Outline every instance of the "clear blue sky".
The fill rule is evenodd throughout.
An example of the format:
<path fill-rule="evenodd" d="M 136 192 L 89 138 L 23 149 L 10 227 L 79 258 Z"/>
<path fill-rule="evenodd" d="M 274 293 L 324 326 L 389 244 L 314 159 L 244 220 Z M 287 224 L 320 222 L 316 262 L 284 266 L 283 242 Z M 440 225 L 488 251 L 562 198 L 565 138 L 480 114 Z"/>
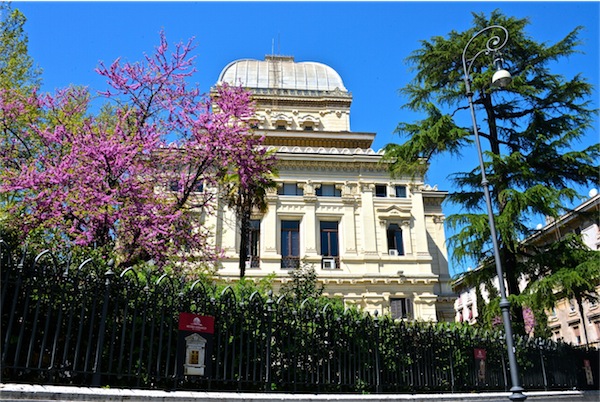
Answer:
<path fill-rule="evenodd" d="M 555 43 L 578 25 L 584 26 L 582 53 L 560 62 L 552 69 L 569 77 L 581 72 L 599 90 L 599 28 L 600 2 L 319 2 L 16 2 L 12 5 L 24 13 L 28 20 L 26 30 L 29 36 L 29 53 L 43 70 L 44 90 L 50 91 L 72 84 L 87 85 L 93 90 L 105 89 L 105 81 L 93 71 L 100 60 L 109 63 L 118 57 L 131 61 L 140 60 L 144 53 L 151 53 L 158 43 L 159 31 L 164 30 L 170 44 L 196 37 L 197 73 L 195 80 L 206 93 L 215 82 L 221 70 L 231 61 L 242 58 L 261 59 L 272 52 L 294 56 L 297 61 L 318 61 L 329 65 L 338 71 L 354 98 L 351 113 L 351 130 L 377 133 L 373 148 L 377 150 L 398 138 L 392 134 L 399 121 L 414 121 L 418 117 L 400 108 L 406 101 L 397 92 L 413 77 L 404 59 L 418 48 L 420 41 L 436 36 L 445 36 L 452 30 L 463 31 L 471 26 L 473 12 L 489 14 L 494 8 L 519 18 L 528 17 L 531 23 L 526 31 L 537 41 Z M 444 190 L 452 190 L 446 176 L 452 172 L 476 166 L 474 150 L 460 159 L 435 159 L 426 181 Z M 597 119 L 595 128 L 586 138 L 586 144 L 598 142 L 599 131 Z M 462 272 L 467 266 L 451 266 L 451 273 Z M 594 107 L 599 107 L 598 91 L 593 96 Z M 470 115 L 465 111 L 465 124 L 469 124 Z M 455 212 L 447 205 L 446 214 Z"/>

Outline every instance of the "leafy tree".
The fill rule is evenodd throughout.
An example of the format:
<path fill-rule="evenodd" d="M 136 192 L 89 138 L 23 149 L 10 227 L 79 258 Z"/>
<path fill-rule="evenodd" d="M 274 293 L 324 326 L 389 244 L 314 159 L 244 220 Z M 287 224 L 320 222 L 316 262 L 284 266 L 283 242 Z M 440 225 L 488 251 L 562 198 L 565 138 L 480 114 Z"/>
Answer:
<path fill-rule="evenodd" d="M 0 88 L 4 89 L 11 88 L 30 88 L 39 84 L 41 71 L 34 66 L 33 60 L 28 53 L 28 38 L 24 29 L 26 18 L 18 9 L 13 10 L 9 2 L 2 2 L 0 5 Z"/>
<path fill-rule="evenodd" d="M 186 83 L 195 71 L 191 54 L 193 43 L 177 44 L 171 54 L 165 37 L 163 33 L 155 53 L 140 63 L 122 63 L 118 59 L 108 67 L 103 64 L 96 71 L 107 79 L 110 89 L 102 93 L 111 102 L 97 116 L 90 113 L 90 96 L 84 88 L 68 88 L 53 95 L 41 95 L 34 91 L 23 97 L 13 97 L 10 89 L 0 95 L 0 129 L 5 134 L 0 161 L 1 194 L 18 194 L 20 202 L 12 207 L 11 213 L 19 218 L 14 223 L 25 238 L 38 233 L 48 239 L 69 244 L 114 248 L 118 251 L 120 265 L 127 266 L 152 259 L 161 264 L 172 258 L 186 259 L 195 258 L 209 264 L 221 253 L 210 245 L 208 228 L 200 225 L 199 214 L 211 214 L 213 192 L 200 190 L 200 185 L 216 188 L 225 175 L 235 169 L 243 189 L 254 176 L 270 169 L 262 160 L 261 138 L 253 136 L 246 121 L 253 113 L 249 93 L 241 88 L 224 85 L 217 88 L 214 97 L 205 97 Z M 8 126 L 13 119 L 29 119 L 28 124 L 14 129 Z M 37 144 L 36 152 L 29 152 L 31 144 Z"/>
<path fill-rule="evenodd" d="M 228 175 L 225 181 L 225 186 L 224 197 L 229 207 L 233 209 L 236 215 L 239 225 L 240 241 L 239 262 L 240 278 L 245 277 L 246 260 L 250 253 L 250 227 L 251 217 L 253 210 L 262 213 L 266 212 L 268 208 L 266 199 L 267 189 L 276 187 L 276 184 L 272 177 L 274 170 L 274 164 L 275 160 L 273 154 L 265 154 L 261 153 L 256 155 L 256 162 L 260 161 L 260 165 L 268 166 L 268 171 L 263 169 L 264 174 L 259 173 L 248 177 L 249 181 L 244 186 L 239 174 L 235 173 Z"/>
<path fill-rule="evenodd" d="M 28 52 L 28 38 L 25 32 L 24 27 L 26 20 L 25 16 L 17 9 L 13 10 L 9 2 L 0 2 L 0 97 L 5 97 L 9 90 L 13 98 L 18 98 L 26 95 L 29 90 L 40 83 L 40 70 L 34 67 L 34 63 Z M 20 119 L 15 116 L 9 116 L 0 115 L 2 127 L 0 131 L 1 154 L 9 153 L 18 159 L 19 153 L 28 151 L 23 145 L 18 142 L 9 145 L 11 136 L 18 131 L 18 127 L 28 123 L 26 119 Z M 0 194 L 0 236 L 6 241 L 13 243 L 17 241 L 17 233 L 11 229 L 9 223 L 13 220 L 8 208 L 19 200 L 12 194 Z"/>
<path fill-rule="evenodd" d="M 289 272 L 290 280 L 283 285 L 281 289 L 281 294 L 289 297 L 294 300 L 302 301 L 308 298 L 321 298 L 325 287 L 319 285 L 317 281 L 317 274 L 313 264 L 302 261 L 301 266 Z"/>
<path fill-rule="evenodd" d="M 424 174 L 431 159 L 442 153 L 458 154 L 471 144 L 472 128 L 468 125 L 462 126 L 455 118 L 468 109 L 463 78 L 461 55 L 465 46 L 475 33 L 491 25 L 503 25 L 510 34 L 509 42 L 503 50 L 507 68 L 513 76 L 513 83 L 506 89 L 491 87 L 491 77 L 494 72 L 491 58 L 479 57 L 473 65 L 471 75 L 474 104 L 479 114 L 485 116 L 480 131 L 481 138 L 489 143 L 489 151 L 485 152 L 485 168 L 490 185 L 501 259 L 506 275 L 508 292 L 513 295 L 519 295 L 518 279 L 523 273 L 535 281 L 538 275 L 525 258 L 522 241 L 533 233 L 527 225 L 528 217 L 536 214 L 557 217 L 565 212 L 564 206 L 579 198 L 574 186 L 586 186 L 597 181 L 600 150 L 598 143 L 578 151 L 576 144 L 593 126 L 595 111 L 589 105 L 593 88 L 580 74 L 570 78 L 550 72 L 551 64 L 577 52 L 581 27 L 576 28 L 555 44 L 538 43 L 528 36 L 525 29 L 530 21 L 506 16 L 495 10 L 488 18 L 482 14 L 473 14 L 473 28 L 463 32 L 452 31 L 445 37 L 436 37 L 422 42 L 422 47 L 412 53 L 408 60 L 416 71 L 415 79 L 400 91 L 408 98 L 407 109 L 426 114 L 424 119 L 413 123 L 399 123 L 397 133 L 408 140 L 402 144 L 386 145 L 386 156 L 391 162 L 391 174 Z M 494 276 L 495 271 L 488 219 L 485 210 L 484 194 L 480 187 L 481 173 L 478 166 L 469 171 L 456 173 L 451 177 L 458 190 L 448 196 L 449 201 L 462 207 L 462 212 L 448 217 L 448 226 L 457 232 L 448 239 L 456 261 L 474 259 L 483 266 L 477 275 Z M 472 43 L 471 56 L 483 48 L 489 37 L 480 37 Z M 469 282 L 470 274 L 465 274 L 465 281 Z"/>
<path fill-rule="evenodd" d="M 524 293 L 526 299 L 540 310 L 552 309 L 559 300 L 564 299 L 576 301 L 582 324 L 585 320 L 583 308 L 583 301 L 598 302 L 599 298 L 596 289 L 600 284 L 600 251 L 589 249 L 578 236 L 571 233 L 566 235 L 561 239 L 539 248 L 533 252 L 530 258 L 531 265 L 536 265 L 539 279 L 529 284 Z M 586 345 L 589 341 L 586 326 L 582 325 Z"/>

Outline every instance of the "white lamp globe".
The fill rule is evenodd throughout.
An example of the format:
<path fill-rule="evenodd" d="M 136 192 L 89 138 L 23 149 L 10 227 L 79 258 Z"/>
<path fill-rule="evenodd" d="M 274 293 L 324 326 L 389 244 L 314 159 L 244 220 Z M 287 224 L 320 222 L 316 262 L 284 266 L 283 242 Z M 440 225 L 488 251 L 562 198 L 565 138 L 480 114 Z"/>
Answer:
<path fill-rule="evenodd" d="M 495 72 L 492 78 L 492 84 L 499 87 L 505 87 L 509 85 L 512 81 L 512 77 L 511 75 L 507 70 L 503 69 L 499 69 L 499 70 Z"/>

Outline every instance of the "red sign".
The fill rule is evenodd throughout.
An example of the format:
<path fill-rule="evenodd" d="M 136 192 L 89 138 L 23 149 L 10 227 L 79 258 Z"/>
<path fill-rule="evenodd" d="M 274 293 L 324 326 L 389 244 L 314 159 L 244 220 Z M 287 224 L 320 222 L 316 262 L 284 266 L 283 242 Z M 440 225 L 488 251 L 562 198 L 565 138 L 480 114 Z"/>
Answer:
<path fill-rule="evenodd" d="M 214 317 L 210 316 L 203 316 L 191 313 L 179 313 L 179 330 L 213 334 L 214 332 Z"/>
<path fill-rule="evenodd" d="M 474 355 L 475 359 L 480 360 L 486 360 L 486 349 L 482 349 L 476 348 L 474 350 Z"/>

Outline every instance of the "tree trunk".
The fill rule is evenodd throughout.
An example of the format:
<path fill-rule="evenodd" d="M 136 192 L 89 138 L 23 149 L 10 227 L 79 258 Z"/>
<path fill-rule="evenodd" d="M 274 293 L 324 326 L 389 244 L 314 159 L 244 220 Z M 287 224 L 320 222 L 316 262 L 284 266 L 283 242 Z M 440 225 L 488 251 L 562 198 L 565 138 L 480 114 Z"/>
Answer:
<path fill-rule="evenodd" d="M 513 295 L 517 296 L 520 294 L 519 283 L 519 278 L 517 270 L 517 258 L 514 252 L 511 252 L 507 245 L 515 243 L 510 239 L 505 239 L 498 233 L 499 238 L 497 239 L 500 244 L 500 248 L 501 262 L 506 279 L 507 291 L 508 295 Z M 489 138 L 490 149 L 493 154 L 499 156 L 501 155 L 501 151 L 494 109 L 490 94 L 483 92 L 481 100 L 487 116 L 489 131 Z M 498 177 L 498 172 L 489 172 L 490 177 L 497 176 L 490 181 L 494 183 L 491 192 L 491 196 L 498 207 L 497 215 L 501 215 L 506 205 L 498 199 L 498 195 L 506 188 L 506 184 L 510 182 L 507 177 Z M 513 327 L 514 332 L 522 335 L 526 335 L 522 305 L 511 304 Z"/>
<path fill-rule="evenodd" d="M 517 271 L 517 266 L 516 255 L 508 250 L 504 247 L 501 253 L 502 257 L 502 262 L 507 285 L 507 294 L 517 296 L 520 294 L 519 283 L 519 279 Z M 513 328 L 515 333 L 525 336 L 526 334 L 522 306 L 517 304 L 512 304 L 511 309 L 513 313 L 512 318 L 514 324 Z"/>
<path fill-rule="evenodd" d="M 249 232 L 250 210 L 245 210 L 240 213 L 240 245 L 239 262 L 240 278 L 244 278 L 245 274 L 246 262 L 248 255 L 248 242 Z"/>
<path fill-rule="evenodd" d="M 585 319 L 583 307 L 583 301 L 581 297 L 575 297 L 576 301 L 578 305 L 578 310 L 580 315 L 581 325 L 583 330 L 586 348 L 588 347 L 589 343 L 586 325 L 585 324 Z"/>

